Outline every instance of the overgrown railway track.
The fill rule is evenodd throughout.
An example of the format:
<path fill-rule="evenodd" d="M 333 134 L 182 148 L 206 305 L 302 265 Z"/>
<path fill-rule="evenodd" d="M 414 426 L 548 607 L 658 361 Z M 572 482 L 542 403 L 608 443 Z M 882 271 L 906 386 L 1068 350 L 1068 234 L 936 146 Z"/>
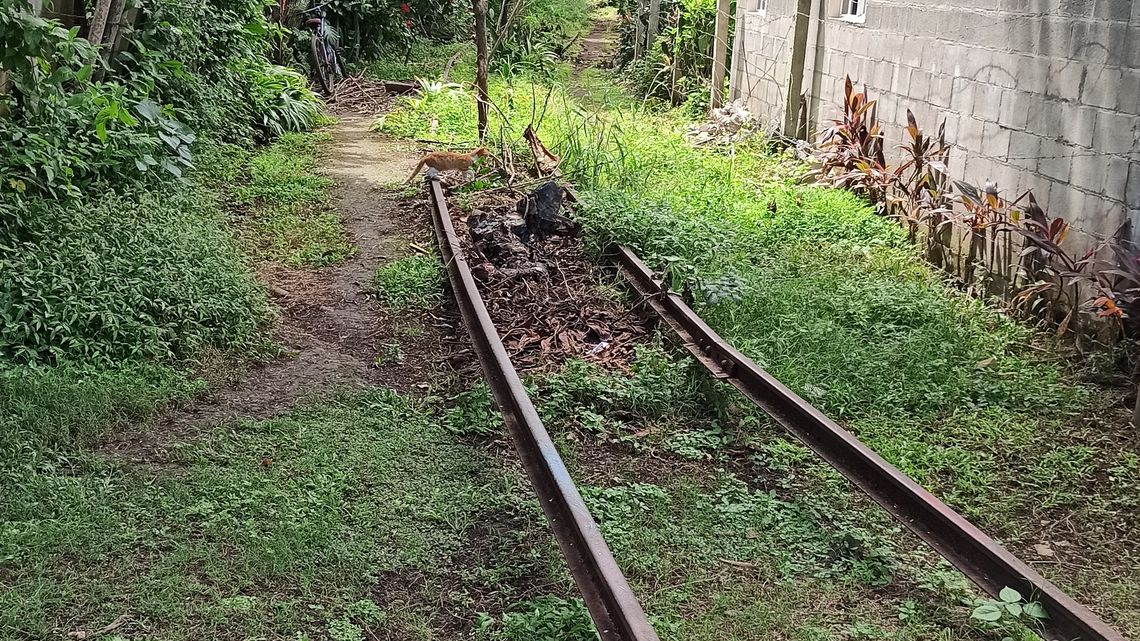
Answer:
<path fill-rule="evenodd" d="M 1126 641 L 1123 636 L 968 521 L 731 346 L 711 328 L 675 293 L 671 292 L 630 249 L 613 246 L 609 254 L 632 289 L 675 334 L 684 348 L 716 378 L 734 387 L 990 595 L 997 597 L 1003 588 L 1012 587 L 1042 603 L 1048 615 L 1042 635 L 1053 641 Z M 604 540 L 530 400 L 487 311 L 455 231 L 438 175 L 430 174 L 426 181 L 431 199 L 433 226 L 452 290 L 489 387 L 583 599 L 603 641 L 654 641 L 658 638 Z"/>

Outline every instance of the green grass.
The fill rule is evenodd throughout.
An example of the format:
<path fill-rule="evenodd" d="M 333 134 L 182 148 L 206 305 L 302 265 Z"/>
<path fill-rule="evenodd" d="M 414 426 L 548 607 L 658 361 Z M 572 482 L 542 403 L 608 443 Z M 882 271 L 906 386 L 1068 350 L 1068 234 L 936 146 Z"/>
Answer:
<path fill-rule="evenodd" d="M 379 267 L 375 273 L 374 282 L 380 298 L 386 306 L 394 310 L 425 309 L 437 304 L 441 300 L 444 275 L 437 257 L 433 255 L 414 255 L 392 261 Z"/>
<path fill-rule="evenodd" d="M 277 143 L 250 153 L 231 147 L 217 159 L 218 167 L 212 170 L 220 181 L 236 182 L 230 190 L 235 225 L 246 252 L 257 261 L 273 261 L 296 267 L 318 267 L 339 264 L 355 251 L 346 235 L 340 215 L 331 207 L 332 180 L 317 173 L 316 166 L 320 143 L 329 139 L 328 134 L 318 133 L 287 133 Z"/>
<path fill-rule="evenodd" d="M 441 427 L 428 410 L 388 391 L 369 391 L 332 398 L 272 420 L 225 425 L 182 445 L 161 468 L 139 467 L 78 452 L 61 468 L 40 468 L 8 484 L 0 514 L 5 524 L 0 543 L 0 636 L 7 638 L 53 638 L 52 629 L 97 628 L 126 613 L 131 621 L 119 634 L 150 639 L 359 638 L 364 624 L 400 638 L 445 639 L 453 625 L 473 629 L 482 610 L 495 620 L 535 588 L 564 593 L 568 584 L 537 507 L 517 469 L 503 469 Z"/>
<path fill-rule="evenodd" d="M 596 249 L 611 241 L 629 244 L 676 288 L 692 283 L 700 313 L 715 329 L 798 393 L 854 431 L 878 452 L 997 537 L 1026 546 L 1045 537 L 1081 539 L 1078 558 L 1096 557 L 1096 567 L 1042 566 L 1042 570 L 1084 600 L 1103 604 L 1123 629 L 1139 631 L 1140 552 L 1128 543 L 1140 526 L 1126 496 L 1135 485 L 1110 480 L 1137 457 L 1135 441 L 1083 419 L 1104 413 L 1082 385 L 1065 378 L 1061 356 L 1050 352 L 1030 329 L 985 303 L 958 293 L 922 262 L 899 228 L 850 193 L 801 183 L 806 167 L 758 141 L 721 151 L 693 148 L 681 136 L 687 116 L 590 90 L 584 101 L 555 88 L 547 101 L 547 88 L 518 76 L 491 79 L 493 141 L 502 137 L 519 158 L 528 157 L 518 135 L 534 116 L 542 140 L 563 159 L 561 169 L 575 182 L 586 204 L 578 212 Z M 381 124 L 387 133 L 471 144 L 475 137 L 473 99 L 463 93 L 406 99 Z M 760 426 L 733 421 L 716 429 L 661 425 L 661 431 L 675 431 L 670 451 L 698 457 L 727 432 L 732 442 L 750 447 L 764 434 Z M 587 433 L 605 429 L 613 414 L 593 410 L 578 420 Z M 1042 523 L 1070 523 L 1079 531 L 1042 531 Z M 593 76 L 590 83 L 606 87 L 606 78 Z M 1106 532 L 1099 523 L 1120 524 Z"/>

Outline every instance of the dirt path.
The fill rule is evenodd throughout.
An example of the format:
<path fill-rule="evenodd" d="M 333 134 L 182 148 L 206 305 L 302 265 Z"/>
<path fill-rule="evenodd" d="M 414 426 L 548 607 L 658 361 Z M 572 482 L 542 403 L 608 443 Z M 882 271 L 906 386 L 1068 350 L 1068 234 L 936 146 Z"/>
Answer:
<path fill-rule="evenodd" d="M 618 22 L 616 18 L 600 17 L 595 17 L 590 30 L 583 40 L 574 62 L 574 73 L 576 77 L 583 69 L 591 67 L 606 68 L 611 66 L 616 49 Z"/>
<path fill-rule="evenodd" d="M 167 460 L 169 448 L 213 426 L 240 419 L 265 419 L 289 409 L 299 402 L 345 386 L 371 386 L 391 388 L 401 392 L 422 393 L 436 376 L 436 368 L 452 355 L 453 321 L 423 311 L 391 316 L 377 301 L 372 278 L 378 266 L 413 253 L 412 245 L 431 247 L 431 234 L 425 206 L 400 197 L 401 184 L 416 163 L 416 156 L 396 142 L 369 131 L 370 116 L 342 114 L 322 155 L 320 170 L 336 181 L 332 196 L 356 253 L 340 265 L 319 269 L 292 269 L 276 265 L 264 266 L 260 273 L 281 309 L 273 338 L 290 353 L 213 382 L 219 387 L 161 418 L 155 427 L 118 433 L 97 449 L 118 459 L 153 464 Z M 399 352 L 400 359 L 383 359 L 386 352 Z"/>

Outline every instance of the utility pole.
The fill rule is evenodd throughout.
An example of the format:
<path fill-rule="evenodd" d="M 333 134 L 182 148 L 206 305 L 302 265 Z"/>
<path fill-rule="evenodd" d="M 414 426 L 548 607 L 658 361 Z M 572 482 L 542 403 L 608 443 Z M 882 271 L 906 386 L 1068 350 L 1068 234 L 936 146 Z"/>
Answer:
<path fill-rule="evenodd" d="M 476 96 L 478 119 L 478 135 L 480 143 L 484 142 L 488 128 L 488 106 L 489 102 L 488 85 L 489 59 L 486 20 L 488 9 L 488 0 L 472 0 L 474 16 L 474 32 L 477 54 L 476 77 Z"/>
<path fill-rule="evenodd" d="M 798 120 L 800 116 L 800 109 L 803 78 L 805 70 L 806 53 L 810 22 L 811 0 L 797 0 L 797 10 L 794 26 L 794 34 L 789 76 L 787 87 L 787 102 L 784 120 L 783 135 L 794 138 L 798 132 Z"/>
<path fill-rule="evenodd" d="M 710 100 L 710 109 L 718 108 L 723 104 L 724 83 L 726 72 L 726 60 L 730 4 L 730 0 L 717 0 L 717 5 L 715 23 L 715 35 L 713 45 L 713 52 Z"/>

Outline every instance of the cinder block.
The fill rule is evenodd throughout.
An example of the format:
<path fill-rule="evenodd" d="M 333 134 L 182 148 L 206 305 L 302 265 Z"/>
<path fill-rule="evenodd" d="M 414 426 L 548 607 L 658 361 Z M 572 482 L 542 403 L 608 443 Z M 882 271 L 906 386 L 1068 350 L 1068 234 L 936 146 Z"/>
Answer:
<path fill-rule="evenodd" d="M 982 147 L 982 142 L 984 135 L 985 122 L 981 120 L 963 115 L 960 120 L 959 126 L 957 143 L 966 149 L 974 153 L 978 153 Z"/>
<path fill-rule="evenodd" d="M 1024 56 L 1020 56 L 1017 61 L 1015 73 L 1017 89 L 1031 93 L 1041 94 L 1045 93 L 1050 74 L 1050 63 L 1049 59 Z"/>
<path fill-rule="evenodd" d="M 1140 117 L 1112 112 L 1101 111 L 1097 113 L 1093 141 L 1093 148 L 1102 153 L 1125 155 L 1131 153 L 1137 148 L 1137 137 L 1140 133 Z"/>
<path fill-rule="evenodd" d="M 999 52 L 993 53 L 993 61 L 988 70 L 987 76 L 989 84 L 1004 88 L 1015 88 L 1017 85 L 1016 72 L 1017 68 L 1018 56 L 1014 54 Z"/>
<path fill-rule="evenodd" d="M 1034 98 L 1015 90 L 1004 90 L 1001 95 L 1000 112 L 998 122 L 1008 128 L 1021 130 L 1027 126 L 1030 103 Z"/>
<path fill-rule="evenodd" d="M 1042 139 L 1036 171 L 1044 175 L 1059 181 L 1066 182 L 1070 180 L 1073 152 L 1071 147 L 1050 139 Z"/>
<path fill-rule="evenodd" d="M 976 84 L 971 80 L 959 77 L 952 81 L 952 92 L 950 108 L 954 111 L 966 115 L 972 114 Z M 915 72 L 912 76 L 912 94 L 919 92 L 915 85 L 916 79 L 921 72 Z"/>
<path fill-rule="evenodd" d="M 1033 53 L 1042 56 L 1058 58 L 1065 58 L 1070 49 L 1071 38 L 1070 19 L 1048 17 L 1027 21 L 1027 28 L 1034 28 L 1036 36 Z"/>
<path fill-rule="evenodd" d="M 1132 208 L 1140 210 L 1140 162 L 1130 162 L 1128 176 L 1125 192 L 1126 203 Z"/>
<path fill-rule="evenodd" d="M 986 122 L 983 131 L 983 137 L 980 150 L 984 155 L 996 158 L 1002 158 L 1006 156 L 1010 145 L 1011 131 L 993 122 Z"/>
<path fill-rule="evenodd" d="M 972 107 L 972 112 L 975 117 L 985 120 L 996 122 L 1000 117 L 1000 107 L 1002 95 L 1002 88 L 980 84 L 975 87 L 974 100 Z"/>
<path fill-rule="evenodd" d="M 1094 17 L 1099 19 L 1125 22 L 1129 20 L 1133 9 L 1133 0 L 1096 0 L 1094 12 Z"/>
<path fill-rule="evenodd" d="M 907 96 L 912 95 L 910 91 L 911 83 L 911 76 L 912 70 L 906 66 L 896 65 L 894 69 L 894 73 L 891 84 L 892 91 L 901 95 Z"/>
<path fill-rule="evenodd" d="M 1122 78 L 1121 71 L 1112 67 L 1098 66 L 1087 66 L 1085 80 L 1082 91 L 1082 98 L 1085 103 L 1107 108 L 1114 108 L 1117 103 L 1117 97 Z"/>
<path fill-rule="evenodd" d="M 924 99 L 930 93 L 931 74 L 923 70 L 912 70 L 911 77 L 910 95 Z"/>
<path fill-rule="evenodd" d="M 1070 185 L 1062 183 L 1053 183 L 1046 208 L 1046 212 L 1051 216 L 1059 216 L 1071 221 L 1080 217 L 1084 217 L 1085 201 L 1085 194 Z"/>
<path fill-rule="evenodd" d="M 1129 173 L 1130 161 L 1122 157 L 1109 156 L 1106 174 L 1102 192 L 1106 197 L 1119 202 L 1126 202 L 1127 186 Z"/>
<path fill-rule="evenodd" d="M 955 75 L 964 77 L 979 81 L 984 80 L 983 75 L 988 73 L 988 69 L 993 60 L 993 52 L 985 49 L 975 48 L 966 48 L 955 71 Z M 942 64 L 932 57 L 932 66 Z"/>
<path fill-rule="evenodd" d="M 1025 124 L 1026 129 L 1046 138 L 1055 138 L 1059 136 L 1064 120 L 1064 112 L 1065 104 L 1055 100 L 1046 100 L 1040 99 L 1034 101 L 1029 107 L 1029 122 Z"/>
<path fill-rule="evenodd" d="M 1057 11 L 1062 15 L 1087 18 L 1092 17 L 1095 3 L 1095 0 L 1060 0 Z"/>
<path fill-rule="evenodd" d="M 947 75 L 938 74 L 931 78 L 927 100 L 930 104 L 945 108 L 950 106 L 953 93 L 953 78 Z"/>
<path fill-rule="evenodd" d="M 897 64 L 889 61 L 878 62 L 876 67 L 872 82 L 875 87 L 881 91 L 891 91 L 893 74 Z"/>
<path fill-rule="evenodd" d="M 1072 158 L 1072 163 L 1070 177 L 1070 182 L 1083 189 L 1094 192 L 1103 192 L 1106 184 L 1106 176 L 1108 172 L 1110 156 L 1077 151 Z M 1117 199 L 1122 192 L 1117 190 Z"/>
<path fill-rule="evenodd" d="M 975 184 L 980 185 L 993 180 L 997 165 L 991 160 L 979 155 L 971 155 L 966 158 L 965 165 L 965 175 L 967 180 Z"/>
<path fill-rule="evenodd" d="M 1025 13 L 1029 11 L 1029 0 L 999 0 L 998 7 L 1000 10 L 1014 13 Z"/>
<path fill-rule="evenodd" d="M 1118 92 L 1116 109 L 1124 113 L 1133 114 L 1140 114 L 1140 70 L 1125 70 L 1122 74 L 1121 83 Z M 1140 49 L 1140 41 L 1133 45 Z"/>
<path fill-rule="evenodd" d="M 1050 64 L 1049 76 L 1046 87 L 1046 95 L 1067 100 L 1078 100 L 1080 96 L 1082 83 L 1084 76 L 1084 65 L 1074 61 L 1056 61 Z"/>
<path fill-rule="evenodd" d="M 908 35 L 904 42 L 900 57 L 901 62 L 906 66 L 917 68 L 922 66 L 922 54 L 923 48 L 929 41 L 910 35 Z"/>
<path fill-rule="evenodd" d="M 1072 24 L 1072 36 L 1070 52 L 1068 57 L 1090 64 L 1108 64 L 1109 52 L 1105 42 L 1107 30 L 1107 23 L 1102 23 L 1087 21 L 1077 21 Z"/>
<path fill-rule="evenodd" d="M 1067 103 L 1062 106 L 1062 123 L 1061 134 L 1066 141 L 1082 147 L 1092 147 L 1096 118 L 1098 110 L 1074 103 Z"/>

